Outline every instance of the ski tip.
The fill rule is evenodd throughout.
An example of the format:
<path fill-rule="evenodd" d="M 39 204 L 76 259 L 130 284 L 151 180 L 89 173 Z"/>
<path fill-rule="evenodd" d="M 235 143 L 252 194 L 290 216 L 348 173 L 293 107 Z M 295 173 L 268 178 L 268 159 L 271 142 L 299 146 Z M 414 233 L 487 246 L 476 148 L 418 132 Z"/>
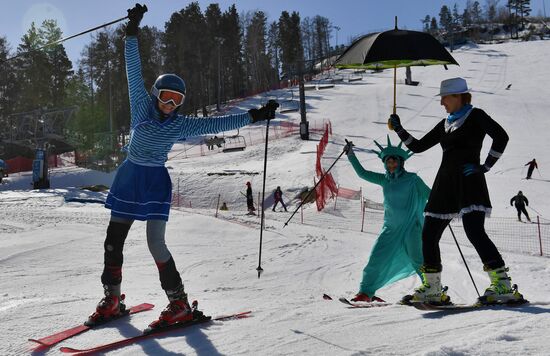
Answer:
<path fill-rule="evenodd" d="M 217 321 L 221 321 L 233 319 L 241 319 L 246 318 L 251 316 L 252 312 L 253 311 L 245 311 L 243 312 L 237 313 L 235 314 L 218 316 L 210 319 Z"/>
<path fill-rule="evenodd" d="M 80 350 L 69 347 L 61 347 L 59 350 L 60 352 L 65 353 L 75 353 L 80 352 Z"/>
<path fill-rule="evenodd" d="M 326 300 L 333 300 L 333 298 L 326 294 L 323 294 L 323 299 Z"/>
<path fill-rule="evenodd" d="M 48 346 L 46 347 L 52 346 L 51 344 L 43 342 L 37 339 L 29 338 L 28 341 L 31 342 L 35 343 L 41 346 Z"/>

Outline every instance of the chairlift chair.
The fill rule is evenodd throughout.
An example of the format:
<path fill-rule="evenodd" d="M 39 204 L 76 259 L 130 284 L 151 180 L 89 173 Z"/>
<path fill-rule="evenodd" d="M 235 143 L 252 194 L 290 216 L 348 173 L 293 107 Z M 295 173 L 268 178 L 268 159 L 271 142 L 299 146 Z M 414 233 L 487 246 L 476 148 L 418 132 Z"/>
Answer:
<path fill-rule="evenodd" d="M 246 148 L 246 142 L 245 138 L 241 135 L 239 135 L 239 130 L 237 130 L 237 134 L 232 136 L 226 136 L 224 142 L 222 152 L 227 153 L 229 152 L 242 151 Z"/>

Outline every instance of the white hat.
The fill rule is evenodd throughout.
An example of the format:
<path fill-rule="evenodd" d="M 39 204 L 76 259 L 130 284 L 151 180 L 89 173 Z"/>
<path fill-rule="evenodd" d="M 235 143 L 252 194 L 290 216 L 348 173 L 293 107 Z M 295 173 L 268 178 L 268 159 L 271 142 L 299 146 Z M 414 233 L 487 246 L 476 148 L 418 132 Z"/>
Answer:
<path fill-rule="evenodd" d="M 458 78 L 454 78 L 443 80 L 440 85 L 440 92 L 437 96 L 445 96 L 455 94 L 469 93 L 470 89 L 468 87 L 465 79 L 457 77 Z"/>

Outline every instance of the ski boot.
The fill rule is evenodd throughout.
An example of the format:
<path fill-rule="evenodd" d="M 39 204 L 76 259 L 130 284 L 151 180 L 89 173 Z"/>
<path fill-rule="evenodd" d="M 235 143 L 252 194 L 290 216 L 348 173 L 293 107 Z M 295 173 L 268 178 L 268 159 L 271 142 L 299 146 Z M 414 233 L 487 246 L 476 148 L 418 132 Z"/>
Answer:
<path fill-rule="evenodd" d="M 416 288 L 410 299 L 404 300 L 408 297 L 406 295 L 402 300 L 403 303 L 425 303 L 437 305 L 447 305 L 452 304 L 447 294 L 447 287 L 441 288 L 441 272 L 422 272 L 422 279 L 423 283 L 420 287 Z"/>
<path fill-rule="evenodd" d="M 101 324 L 112 319 L 115 319 L 128 314 L 128 312 L 124 303 L 125 295 L 120 293 L 120 285 L 114 286 L 104 285 L 104 292 L 105 296 L 101 299 L 96 308 L 96 310 L 88 319 L 84 324 L 91 327 Z"/>
<path fill-rule="evenodd" d="M 158 329 L 173 325 L 179 323 L 183 323 L 191 321 L 194 319 L 194 309 L 189 305 L 187 295 L 183 290 L 183 285 L 175 291 L 166 291 L 170 302 L 166 308 L 161 313 L 158 319 L 149 324 L 148 328 L 145 331 L 145 333 L 150 333 Z"/>
<path fill-rule="evenodd" d="M 490 270 L 486 268 L 484 269 L 488 274 L 492 284 L 485 290 L 484 295 L 479 298 L 479 302 L 482 304 L 522 304 L 527 302 L 519 292 L 516 285 L 511 285 L 511 279 L 507 273 L 509 269 L 506 267 L 502 267 Z"/>
<path fill-rule="evenodd" d="M 376 296 L 370 297 L 368 295 L 361 292 L 360 292 L 354 296 L 351 300 L 353 302 L 368 302 L 366 303 L 375 302 L 385 302 L 384 300 Z"/>
<path fill-rule="evenodd" d="M 372 299 L 366 294 L 359 292 L 350 300 L 353 302 L 368 302 L 368 303 L 372 302 Z"/>

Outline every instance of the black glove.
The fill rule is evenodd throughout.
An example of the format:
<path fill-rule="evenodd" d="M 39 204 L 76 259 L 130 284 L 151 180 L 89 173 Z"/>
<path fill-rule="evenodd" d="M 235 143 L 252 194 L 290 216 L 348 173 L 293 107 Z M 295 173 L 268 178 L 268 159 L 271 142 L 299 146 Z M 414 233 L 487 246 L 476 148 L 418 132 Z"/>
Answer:
<path fill-rule="evenodd" d="M 279 105 L 276 100 L 269 100 L 267 104 L 263 106 L 259 109 L 252 109 L 248 111 L 252 119 L 253 123 L 264 120 L 270 120 L 275 118 L 275 112 Z"/>
<path fill-rule="evenodd" d="M 467 176 L 478 173 L 483 173 L 483 174 L 489 171 L 489 170 L 485 165 L 473 164 L 465 164 L 463 167 L 463 173 L 466 177 Z"/>
<path fill-rule="evenodd" d="M 354 145 L 352 141 L 348 141 L 346 138 L 346 144 L 343 149 L 343 152 L 347 155 L 354 155 L 353 148 Z"/>
<path fill-rule="evenodd" d="M 143 18 L 143 14 L 148 11 L 146 5 L 141 5 L 136 3 L 135 7 L 127 10 L 128 14 L 128 18 L 129 20 L 126 27 L 126 36 L 136 36 L 138 33 L 140 22 Z"/>
<path fill-rule="evenodd" d="M 399 116 L 396 114 L 391 114 L 393 115 L 390 115 L 389 121 L 390 125 L 394 128 L 392 129 L 397 132 L 402 130 L 403 128 L 401 124 Z"/>

